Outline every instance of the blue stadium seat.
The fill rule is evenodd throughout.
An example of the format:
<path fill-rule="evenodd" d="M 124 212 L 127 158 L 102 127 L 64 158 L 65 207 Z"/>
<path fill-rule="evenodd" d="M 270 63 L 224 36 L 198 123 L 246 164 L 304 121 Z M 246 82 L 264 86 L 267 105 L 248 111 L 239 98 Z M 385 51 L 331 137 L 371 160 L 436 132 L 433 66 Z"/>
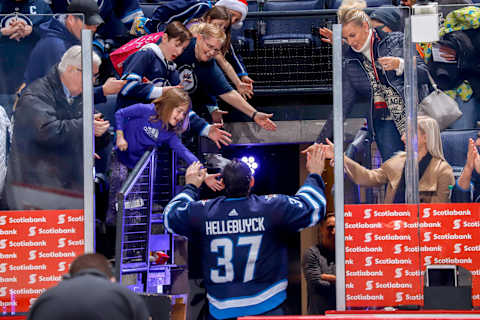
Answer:
<path fill-rule="evenodd" d="M 160 4 L 141 4 L 141 7 L 143 11 L 145 16 L 147 17 L 151 17 L 156 8 L 160 6 Z"/>

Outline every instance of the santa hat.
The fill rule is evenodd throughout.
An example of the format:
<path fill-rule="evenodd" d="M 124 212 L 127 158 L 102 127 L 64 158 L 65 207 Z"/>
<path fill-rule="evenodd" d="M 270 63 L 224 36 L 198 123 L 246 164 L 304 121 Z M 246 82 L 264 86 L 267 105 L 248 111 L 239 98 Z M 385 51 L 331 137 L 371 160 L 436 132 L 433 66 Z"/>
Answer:
<path fill-rule="evenodd" d="M 220 0 L 215 3 L 215 6 L 221 6 L 226 8 L 232 10 L 240 12 L 242 16 L 241 20 L 234 25 L 235 28 L 240 28 L 243 24 L 248 12 L 248 7 L 247 0 Z"/>

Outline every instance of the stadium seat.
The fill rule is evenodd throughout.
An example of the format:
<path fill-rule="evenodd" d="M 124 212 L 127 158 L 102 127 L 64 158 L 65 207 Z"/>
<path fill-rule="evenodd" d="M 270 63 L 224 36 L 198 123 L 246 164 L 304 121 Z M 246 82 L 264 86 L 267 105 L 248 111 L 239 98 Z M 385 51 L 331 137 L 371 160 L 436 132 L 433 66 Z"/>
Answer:
<path fill-rule="evenodd" d="M 156 3 L 158 4 L 141 4 L 141 7 L 143 11 L 145 16 L 148 17 L 152 17 L 153 13 L 154 12 L 156 8 L 160 6 L 160 4 Z"/>

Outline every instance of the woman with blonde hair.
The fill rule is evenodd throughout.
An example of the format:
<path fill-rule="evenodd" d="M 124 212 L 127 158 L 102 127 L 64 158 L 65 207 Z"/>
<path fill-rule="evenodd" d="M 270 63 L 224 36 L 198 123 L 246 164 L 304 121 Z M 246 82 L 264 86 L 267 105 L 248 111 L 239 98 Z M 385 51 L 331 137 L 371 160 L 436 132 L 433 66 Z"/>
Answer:
<path fill-rule="evenodd" d="M 375 139 L 383 161 L 387 160 L 398 151 L 403 149 L 401 137 L 406 127 L 406 114 L 404 88 L 403 34 L 399 32 L 386 33 L 379 28 L 374 29 L 368 16 L 364 11 L 355 7 L 345 6 L 338 11 L 339 21 L 342 25 L 342 35 L 345 42 L 343 53 L 343 101 L 344 115 L 350 114 L 356 101 L 366 97 L 370 102 L 370 109 L 366 114 L 368 126 L 370 133 Z M 423 85 L 428 83 L 425 63 L 417 58 L 418 84 L 419 89 L 423 89 Z M 331 115 L 316 141 L 320 143 L 326 138 L 332 139 L 333 131 L 333 118 Z M 418 90 L 420 101 L 426 93 L 422 90 Z"/>
<path fill-rule="evenodd" d="M 437 122 L 432 118 L 424 116 L 420 116 L 417 121 L 418 125 L 417 135 L 418 139 L 419 194 L 421 203 L 444 202 L 449 202 L 450 187 L 455 184 L 452 167 L 447 163 L 444 157 L 440 132 Z M 387 161 L 383 163 L 381 167 L 377 169 L 370 170 L 362 166 L 345 155 L 344 160 L 345 172 L 356 184 L 369 187 L 387 185 L 384 203 L 405 203 L 405 172 L 406 152 L 400 151 Z M 321 145 L 327 152 L 327 157 L 333 158 L 333 144 L 327 139 L 328 145 Z M 402 134 L 402 139 L 405 144 L 405 134 Z"/>

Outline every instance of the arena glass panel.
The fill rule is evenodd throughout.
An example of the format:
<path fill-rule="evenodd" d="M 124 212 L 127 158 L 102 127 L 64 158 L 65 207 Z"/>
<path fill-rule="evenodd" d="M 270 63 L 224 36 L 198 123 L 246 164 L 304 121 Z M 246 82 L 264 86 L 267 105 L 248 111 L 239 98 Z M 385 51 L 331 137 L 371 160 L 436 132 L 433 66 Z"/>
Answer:
<path fill-rule="evenodd" d="M 417 184 L 412 184 L 405 166 L 411 156 L 405 136 L 412 124 L 409 106 L 415 93 L 409 91 L 410 76 L 408 47 L 400 17 L 410 18 L 409 8 L 392 7 L 372 8 L 369 15 L 378 19 L 374 22 L 359 12 L 346 11 L 334 30 L 333 50 L 334 68 L 333 90 L 334 98 L 334 123 L 331 131 L 325 131 L 325 138 L 334 135 L 334 141 L 327 150 L 335 152 L 335 208 L 342 208 L 343 212 L 336 211 L 337 310 L 381 309 L 409 304 L 420 304 L 414 300 L 421 295 L 421 284 L 419 254 L 418 203 L 407 200 L 406 195 L 418 192 Z M 393 26 L 388 19 L 391 16 L 397 17 Z M 416 137 L 407 137 L 413 142 Z"/>
<path fill-rule="evenodd" d="M 336 186 L 343 182 L 341 196 L 335 192 L 336 204 L 344 204 L 342 217 L 337 210 L 337 264 L 344 253 L 344 264 L 337 267 L 337 274 L 344 274 L 344 279 L 337 278 L 337 309 L 381 309 L 385 307 L 401 308 L 406 305 L 429 309 L 441 307 L 432 297 L 447 296 L 472 297 L 473 306 L 478 305 L 478 244 L 477 236 L 472 230 L 479 222 L 479 213 L 475 203 L 467 203 L 475 200 L 475 161 L 469 159 L 476 159 L 477 117 L 470 106 L 476 106 L 475 98 L 461 94 L 475 90 L 475 77 L 478 73 L 473 64 L 465 70 L 466 56 L 475 52 L 462 49 L 458 39 L 475 42 L 475 16 L 479 9 L 475 7 L 440 6 L 438 10 L 439 40 L 432 43 L 422 42 L 421 35 L 433 22 L 419 23 L 420 10 L 411 16 L 409 8 L 395 8 L 407 18 L 402 35 L 375 33 L 374 54 L 369 57 L 350 48 L 362 51 L 354 37 L 348 39 L 351 26 L 343 25 L 343 36 L 347 38 L 342 48 L 334 47 L 334 101 L 341 101 L 347 122 L 342 126 L 341 110 L 335 113 L 334 124 L 335 137 L 343 135 L 343 146 L 335 146 Z M 447 126 L 428 117 L 427 110 L 417 104 L 433 91 L 427 71 L 441 90 L 450 94 L 457 93 L 454 97 L 463 113 L 462 117 Z M 384 59 L 390 56 L 404 56 L 403 74 L 392 69 L 393 59 Z M 349 114 L 364 109 L 365 114 L 356 128 Z M 364 96 L 365 109 L 362 108 L 358 91 L 366 87 L 371 91 Z M 396 131 L 404 131 L 406 145 L 392 135 Z M 404 111 L 396 106 L 399 97 L 404 101 Z M 341 59 L 335 59 L 336 53 L 342 50 Z M 345 251 L 338 253 L 340 241 Z M 394 44 L 403 44 L 403 50 L 399 50 Z M 356 103 L 351 108 L 352 92 Z M 464 188 L 459 189 L 463 174 Z M 342 78 L 336 78 L 341 67 Z M 453 307 L 459 303 L 449 299 Z M 464 309 L 470 299 L 464 299 Z M 473 176 L 464 175 L 469 169 Z M 470 141 L 470 158 L 468 154 L 469 137 Z M 362 87 L 361 81 L 369 83 Z M 337 31 L 337 40 L 342 33 Z"/>
<path fill-rule="evenodd" d="M 98 66 L 92 69 L 91 32 L 82 30 L 84 19 L 82 15 L 57 16 L 24 14 L 20 11 L 36 12 L 33 4 L 30 8 L 16 8 L 19 12 L 0 16 L 2 35 L 0 39 L 1 54 L 0 61 L 0 158 L 1 206 L 0 219 L 2 228 L 0 238 L 2 249 L 0 260 L 2 279 L 0 286 L 0 303 L 3 315 L 21 315 L 26 313 L 33 302 L 43 291 L 57 284 L 68 270 L 69 263 L 79 254 L 93 250 L 93 127 L 92 96 L 93 75 L 98 72 Z M 74 43 L 58 45 L 58 40 L 50 31 L 56 27 L 66 31 L 65 23 L 71 23 L 78 27 L 73 33 L 78 40 Z M 86 158 L 85 150 L 91 150 Z M 90 190 L 87 196 L 84 190 Z"/>

